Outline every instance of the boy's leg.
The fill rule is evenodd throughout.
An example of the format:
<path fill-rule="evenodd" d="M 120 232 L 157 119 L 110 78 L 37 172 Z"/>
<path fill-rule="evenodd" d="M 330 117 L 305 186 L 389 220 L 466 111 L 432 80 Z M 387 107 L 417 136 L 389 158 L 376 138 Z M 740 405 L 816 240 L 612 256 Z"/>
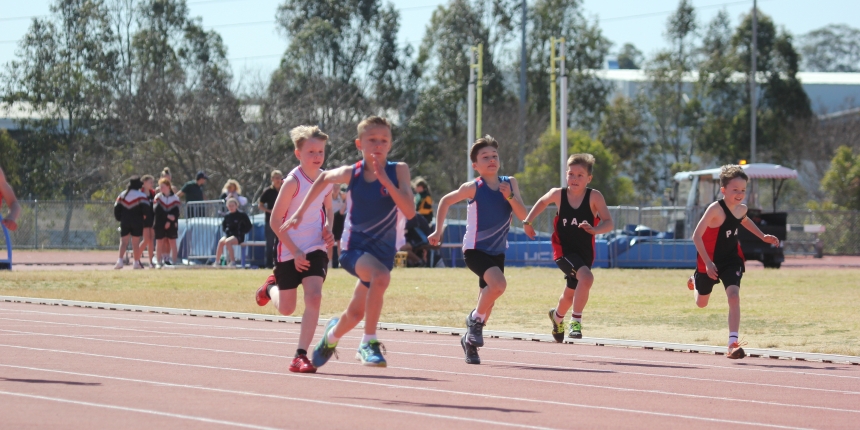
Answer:
<path fill-rule="evenodd" d="M 365 324 L 364 333 L 368 336 L 375 336 L 384 301 L 384 294 L 388 287 L 390 282 L 390 270 L 373 255 L 366 253 L 359 258 L 355 266 L 355 270 L 360 279 L 369 279 L 369 284 L 365 299 L 364 314 Z"/>
<path fill-rule="evenodd" d="M 353 296 L 346 310 L 341 315 L 337 323 L 330 332 L 328 342 L 334 344 L 342 337 L 356 326 L 364 317 L 369 289 L 360 278 L 356 284 Z"/>
<path fill-rule="evenodd" d="M 739 286 L 735 285 L 732 285 L 726 288 L 726 293 L 728 301 L 728 305 L 729 309 L 728 314 L 728 323 L 730 335 L 734 334 L 734 339 L 730 339 L 729 345 L 730 344 L 737 341 L 737 335 L 739 328 L 741 315 L 739 291 Z"/>
<path fill-rule="evenodd" d="M 271 301 L 273 305 L 278 311 L 282 315 L 288 316 L 293 314 L 296 308 L 297 296 L 297 289 L 290 289 L 278 290 L 276 285 L 271 287 L 270 291 Z"/>
<path fill-rule="evenodd" d="M 575 318 L 577 314 L 581 316 L 588 301 L 590 289 L 593 283 L 594 279 L 592 272 L 587 266 L 584 266 L 579 269 L 576 276 L 577 280 L 577 287 L 575 291 L 573 303 L 573 312 Z"/>
<path fill-rule="evenodd" d="M 486 324 L 496 300 L 503 295 L 506 289 L 506 279 L 502 270 L 498 267 L 492 267 L 484 272 L 483 278 L 487 286 L 480 290 L 478 300 L 477 306 L 473 315 L 482 322 Z"/>
<path fill-rule="evenodd" d="M 564 317 L 573 305 L 575 296 L 576 290 L 565 286 L 564 290 L 562 294 L 559 298 L 557 306 L 555 309 L 557 316 Z"/>
<path fill-rule="evenodd" d="M 321 301 L 324 278 L 317 276 L 310 276 L 303 279 L 302 283 L 304 291 L 304 301 L 305 307 L 302 318 L 301 329 L 297 348 L 304 350 L 308 350 L 314 335 L 319 319 Z"/>

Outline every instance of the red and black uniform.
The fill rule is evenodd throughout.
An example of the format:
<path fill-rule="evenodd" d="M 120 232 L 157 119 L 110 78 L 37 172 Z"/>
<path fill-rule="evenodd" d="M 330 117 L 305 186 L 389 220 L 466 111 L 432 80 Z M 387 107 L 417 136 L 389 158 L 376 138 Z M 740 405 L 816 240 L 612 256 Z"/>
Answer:
<path fill-rule="evenodd" d="M 590 204 L 591 188 L 586 188 L 585 195 L 578 208 L 574 208 L 570 205 L 567 195 L 567 189 L 562 189 L 559 209 L 554 222 L 554 232 L 552 236 L 553 258 L 560 269 L 564 272 L 568 288 L 575 289 L 577 285 L 576 272 L 584 266 L 590 269 L 593 264 L 595 256 L 595 236 L 580 228 L 579 224 L 586 221 L 595 228 L 601 220 L 592 211 Z"/>
<path fill-rule="evenodd" d="M 729 209 L 722 198 L 718 202 L 725 215 L 725 221 L 717 228 L 707 228 L 702 238 L 706 252 L 717 268 L 718 280 L 711 279 L 707 274 L 707 268 L 700 254 L 697 258 L 697 270 L 694 276 L 695 288 L 702 295 L 707 295 L 711 293 L 714 285 L 721 281 L 726 288 L 732 285 L 740 286 L 741 279 L 744 271 L 744 257 L 738 239 L 738 232 L 745 215 L 738 220 Z"/>

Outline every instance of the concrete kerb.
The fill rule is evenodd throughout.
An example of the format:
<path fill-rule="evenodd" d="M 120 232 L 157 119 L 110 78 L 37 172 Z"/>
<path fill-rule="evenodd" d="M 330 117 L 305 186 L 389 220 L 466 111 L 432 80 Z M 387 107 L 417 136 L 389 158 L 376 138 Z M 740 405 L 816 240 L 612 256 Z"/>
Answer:
<path fill-rule="evenodd" d="M 97 309 L 155 313 L 173 315 L 276 322 L 299 324 L 302 318 L 273 315 L 172 308 L 54 299 L 7 296 L 0 295 L 0 302 L 39 304 L 44 305 L 77 307 Z M 632 340 L 585 337 L 577 340 L 566 339 L 564 343 L 569 344 L 625 347 L 680 352 L 713 354 L 720 355 L 724 354 L 726 348 L 715 346 Z M 828 363 L 847 363 L 860 366 L 860 357 L 856 356 L 798 352 L 768 349 L 744 348 L 750 357 L 807 361 L 818 361 Z M 379 328 L 383 330 L 416 332 L 421 333 L 451 335 L 459 336 L 465 333 L 465 328 L 386 323 L 380 323 Z M 493 338 L 546 342 L 555 342 L 551 335 L 542 334 L 485 330 L 483 335 Z M 326 321 L 320 321 L 320 325 L 324 325 Z"/>

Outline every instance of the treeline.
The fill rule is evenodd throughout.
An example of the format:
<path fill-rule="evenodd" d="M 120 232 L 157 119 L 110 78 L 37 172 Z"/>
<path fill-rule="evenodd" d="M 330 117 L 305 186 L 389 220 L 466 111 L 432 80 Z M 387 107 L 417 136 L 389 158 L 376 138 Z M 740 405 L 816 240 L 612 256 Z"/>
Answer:
<path fill-rule="evenodd" d="M 549 133 L 549 45 L 551 37 L 566 37 L 572 150 L 597 152 L 601 173 L 594 186 L 605 188 L 611 204 L 665 202 L 671 174 L 680 169 L 736 161 L 749 156 L 749 57 L 752 21 L 746 15 L 736 28 L 724 11 L 709 23 L 700 23 L 687 0 L 667 21 L 668 48 L 647 58 L 629 43 L 615 51 L 597 23 L 586 18 L 580 0 L 530 0 L 527 13 L 527 99 L 525 139 L 520 136 L 518 101 L 520 0 L 452 0 L 435 10 L 418 51 L 398 43 L 399 11 L 380 0 L 284 0 L 276 12 L 277 27 L 287 42 L 279 67 L 273 74 L 239 92 L 221 36 L 190 15 L 185 0 L 56 0 L 47 19 L 36 18 L 19 44 L 16 60 L 6 65 L 0 77 L 0 95 L 5 105 L 27 110 L 17 131 L 0 135 L 0 163 L 23 198 L 111 198 L 131 173 L 154 173 L 169 165 L 178 181 L 188 179 L 203 168 L 217 185 L 236 177 L 251 195 L 262 190 L 271 169 L 288 169 L 296 164 L 287 132 L 294 124 L 319 124 L 332 138 L 327 167 L 355 161 L 359 155 L 353 145 L 355 123 L 368 114 L 384 114 L 396 123 L 393 158 L 405 160 L 441 194 L 466 180 L 466 102 L 469 46 L 484 43 L 483 130 L 501 140 L 504 172 L 520 176 L 528 200 L 557 183 L 559 132 Z M 802 59 L 793 37 L 759 12 L 759 159 L 798 167 L 805 156 L 824 171 L 838 144 L 859 147 L 857 133 L 850 136 L 817 119 L 796 76 Z M 635 97 L 609 99 L 615 88 L 598 73 L 611 53 L 617 53 L 621 67 L 644 68 L 649 79 Z M 830 61 L 820 50 L 850 49 L 852 33 L 847 27 L 809 36 L 807 46 L 819 45 L 815 68 L 851 68 L 850 60 Z M 841 44 L 825 43 L 829 34 L 839 36 Z M 840 134 L 829 142 L 814 137 Z"/>

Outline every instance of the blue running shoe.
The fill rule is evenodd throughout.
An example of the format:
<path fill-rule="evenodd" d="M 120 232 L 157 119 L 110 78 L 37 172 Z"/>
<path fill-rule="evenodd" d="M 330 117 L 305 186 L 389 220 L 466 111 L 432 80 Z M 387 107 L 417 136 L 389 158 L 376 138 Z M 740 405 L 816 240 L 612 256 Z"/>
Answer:
<path fill-rule="evenodd" d="M 335 317 L 331 319 L 326 325 L 320 340 L 313 351 L 312 358 L 312 363 L 314 367 L 318 368 L 327 363 L 331 356 L 337 354 L 336 349 L 337 344 L 329 344 L 327 340 L 329 332 L 333 329 L 339 320 L 339 318 Z"/>
<path fill-rule="evenodd" d="M 369 342 L 360 345 L 356 354 L 356 359 L 360 360 L 363 366 L 382 367 L 387 367 L 387 363 L 383 355 L 385 351 L 384 345 L 377 340 L 370 340 Z"/>

